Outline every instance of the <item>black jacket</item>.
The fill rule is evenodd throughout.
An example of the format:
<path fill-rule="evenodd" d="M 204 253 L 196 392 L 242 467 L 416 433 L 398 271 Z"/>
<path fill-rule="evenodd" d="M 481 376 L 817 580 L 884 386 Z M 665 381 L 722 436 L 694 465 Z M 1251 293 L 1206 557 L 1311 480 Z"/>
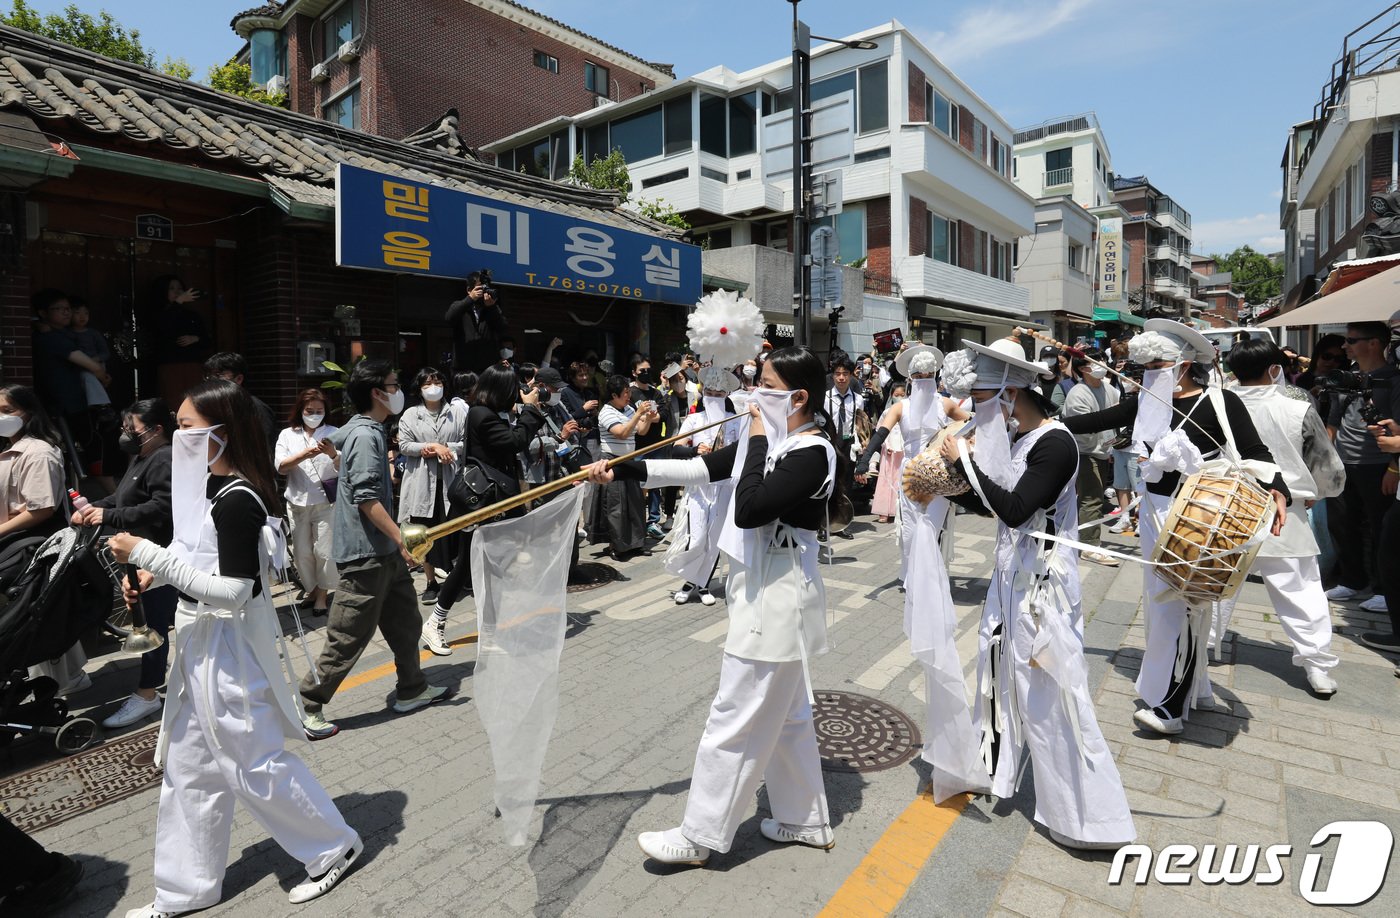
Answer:
<path fill-rule="evenodd" d="M 499 358 L 500 339 L 507 329 L 499 298 L 495 306 L 482 305 L 474 310 L 472 300 L 468 297 L 452 302 L 447 310 L 445 318 L 452 325 L 454 341 L 454 369 L 458 372 L 480 372 L 495 363 Z"/>
<path fill-rule="evenodd" d="M 114 494 L 94 502 L 93 506 L 103 509 L 103 525 L 105 529 L 118 532 L 125 531 L 168 547 L 173 537 L 171 477 L 172 447 L 165 445 L 146 456 L 135 458 L 119 483 Z"/>
<path fill-rule="evenodd" d="M 512 479 L 522 478 L 521 457 L 544 422 L 543 414 L 533 406 L 526 406 L 513 427 L 487 406 L 476 405 L 469 409 L 467 421 L 467 455 L 495 468 Z"/>

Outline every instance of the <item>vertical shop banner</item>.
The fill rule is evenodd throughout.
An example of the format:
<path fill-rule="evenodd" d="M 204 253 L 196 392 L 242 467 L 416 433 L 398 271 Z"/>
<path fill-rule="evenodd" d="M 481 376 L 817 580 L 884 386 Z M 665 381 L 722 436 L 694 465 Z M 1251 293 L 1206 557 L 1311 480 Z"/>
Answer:
<path fill-rule="evenodd" d="M 1127 264 L 1123 251 L 1122 218 L 1112 218 L 1099 220 L 1099 257 L 1098 302 L 1103 303 L 1118 303 L 1124 300 L 1123 294 L 1126 283 L 1125 275 Z"/>
<path fill-rule="evenodd" d="M 461 279 L 476 270 L 489 269 L 495 283 L 692 306 L 701 294 L 701 250 L 696 246 L 659 236 L 579 219 L 573 216 L 411 180 L 340 163 L 336 173 L 336 261 L 339 266 Z"/>

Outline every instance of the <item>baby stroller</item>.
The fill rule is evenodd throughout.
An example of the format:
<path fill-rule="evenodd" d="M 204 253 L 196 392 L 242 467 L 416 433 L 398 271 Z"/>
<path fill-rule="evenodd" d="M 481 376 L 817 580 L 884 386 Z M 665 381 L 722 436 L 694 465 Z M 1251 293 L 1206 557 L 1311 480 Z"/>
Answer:
<path fill-rule="evenodd" d="M 48 676 L 28 679 L 28 666 L 61 656 L 85 631 L 104 620 L 111 609 L 113 584 L 98 558 L 98 528 L 65 529 L 45 539 L 37 537 L 10 542 L 0 553 L 0 748 L 22 735 L 36 734 L 52 735 L 57 750 L 69 755 L 90 747 L 97 739 L 97 722 L 85 717 L 69 717 L 67 702 L 57 697 L 58 683 Z"/>

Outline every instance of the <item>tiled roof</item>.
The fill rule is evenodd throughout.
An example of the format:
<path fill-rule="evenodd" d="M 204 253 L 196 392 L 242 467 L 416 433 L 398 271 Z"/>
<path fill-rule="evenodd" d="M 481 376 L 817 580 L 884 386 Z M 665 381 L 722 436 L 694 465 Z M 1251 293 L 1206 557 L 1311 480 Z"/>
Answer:
<path fill-rule="evenodd" d="M 48 131 L 71 143 L 85 143 L 84 132 L 163 146 L 221 164 L 230 172 L 293 179 L 283 190 L 318 186 L 326 193 L 333 188 L 336 163 L 341 162 L 526 205 L 538 206 L 617 227 L 673 236 L 675 231 L 617 207 L 614 193 L 565 185 L 501 169 L 439 150 L 376 137 L 293 112 L 258 103 L 0 25 L 0 108 L 20 107 L 31 115 Z"/>
<path fill-rule="evenodd" d="M 269 3 L 240 12 L 233 17 L 230 22 L 230 27 L 236 30 L 236 26 L 239 21 L 246 18 L 278 18 L 283 11 L 283 7 L 274 1 Z"/>

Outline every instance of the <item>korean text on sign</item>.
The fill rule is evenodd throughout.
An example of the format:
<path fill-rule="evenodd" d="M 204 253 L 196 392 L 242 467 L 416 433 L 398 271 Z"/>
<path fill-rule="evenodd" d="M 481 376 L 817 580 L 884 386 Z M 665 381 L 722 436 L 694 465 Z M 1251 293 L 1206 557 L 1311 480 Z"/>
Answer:
<path fill-rule="evenodd" d="M 382 247 L 385 266 L 429 270 L 431 261 L 430 243 L 427 237 L 419 233 L 400 230 L 385 232 Z M 429 189 L 386 180 L 382 183 L 384 202 L 384 213 L 389 216 L 428 224 L 430 220 L 428 201 Z"/>

